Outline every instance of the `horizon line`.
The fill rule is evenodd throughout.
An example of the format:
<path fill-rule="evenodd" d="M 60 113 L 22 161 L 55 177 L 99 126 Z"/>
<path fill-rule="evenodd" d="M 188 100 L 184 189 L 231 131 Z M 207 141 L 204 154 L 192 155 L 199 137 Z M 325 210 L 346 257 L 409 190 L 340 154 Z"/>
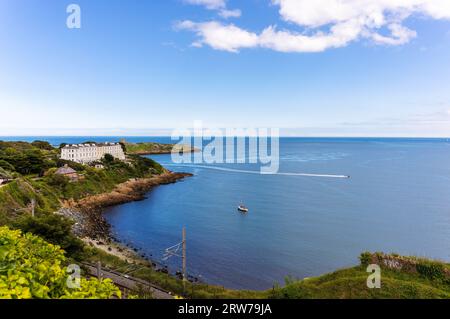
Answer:
<path fill-rule="evenodd" d="M 343 138 L 356 139 L 367 138 L 376 139 L 378 138 L 393 139 L 450 139 L 450 136 L 438 136 L 434 137 L 426 136 L 343 136 L 313 136 L 291 135 L 280 135 L 279 138 L 331 138 Z M 6 137 L 16 137 L 20 138 L 25 137 L 33 137 L 37 138 L 42 137 L 117 137 L 125 138 L 148 137 L 172 137 L 169 135 L 0 135 L 0 139 Z M 223 135 L 222 138 L 231 137 L 249 137 L 238 135 L 234 136 L 232 135 Z M 203 137 L 206 135 L 192 135 L 187 137 Z"/>

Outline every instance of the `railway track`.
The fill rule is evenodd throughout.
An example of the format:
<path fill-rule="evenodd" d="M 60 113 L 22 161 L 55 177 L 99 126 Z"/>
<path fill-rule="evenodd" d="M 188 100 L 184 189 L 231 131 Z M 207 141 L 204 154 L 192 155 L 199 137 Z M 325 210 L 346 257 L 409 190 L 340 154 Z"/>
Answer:
<path fill-rule="evenodd" d="M 105 278 L 111 279 L 119 288 L 129 290 L 127 291 L 136 292 L 144 289 L 147 291 L 149 291 L 154 299 L 174 299 L 171 293 L 147 281 L 137 278 L 112 270 L 103 267 L 97 268 L 99 266 L 88 263 L 82 263 L 83 267 L 85 268 L 89 275 L 96 277 Z M 100 268 L 100 274 L 97 273 Z"/>

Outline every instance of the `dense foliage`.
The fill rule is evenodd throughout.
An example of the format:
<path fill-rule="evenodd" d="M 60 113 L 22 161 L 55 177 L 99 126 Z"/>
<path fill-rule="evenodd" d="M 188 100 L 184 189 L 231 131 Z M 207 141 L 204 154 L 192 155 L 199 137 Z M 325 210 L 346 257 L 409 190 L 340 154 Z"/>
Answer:
<path fill-rule="evenodd" d="M 42 175 L 45 171 L 47 169 L 55 165 L 56 154 L 52 147 L 47 142 L 37 141 L 30 144 L 23 142 L 6 142 L 0 141 L 0 167 L 4 168 L 4 169 L 17 172 L 23 175 L 36 174 Z"/>
<path fill-rule="evenodd" d="M 4 169 L 5 168 L 0 167 L 0 178 L 7 179 L 11 179 L 13 177 L 11 173 Z"/>
<path fill-rule="evenodd" d="M 61 216 L 54 214 L 43 213 L 35 217 L 34 218 L 28 215 L 21 218 L 14 222 L 13 226 L 21 230 L 25 233 L 32 233 L 44 239 L 49 243 L 60 246 L 65 251 L 73 258 L 80 259 L 83 257 L 83 248 L 84 246 L 82 241 L 72 234 L 71 227 L 72 229 L 73 222 Z"/>
<path fill-rule="evenodd" d="M 0 168 L 1 168 L 6 171 L 14 171 L 15 169 L 13 165 L 12 165 L 8 162 L 4 160 L 0 159 Z"/>
<path fill-rule="evenodd" d="M 39 149 L 46 150 L 53 150 L 53 147 L 48 142 L 44 141 L 37 140 L 33 142 L 32 141 L 31 145 Z"/>
<path fill-rule="evenodd" d="M 23 235 L 20 231 L 13 231 L 5 227 L 0 227 L 0 298 L 6 299 L 52 298 L 68 299 L 101 298 L 110 298 L 115 296 L 120 297 L 120 291 L 113 284 L 110 280 L 102 280 L 81 278 L 80 288 L 69 288 L 67 284 L 68 274 L 64 266 L 66 259 L 63 252 L 59 247 L 46 242 L 42 239 L 32 234 L 27 234 Z"/>

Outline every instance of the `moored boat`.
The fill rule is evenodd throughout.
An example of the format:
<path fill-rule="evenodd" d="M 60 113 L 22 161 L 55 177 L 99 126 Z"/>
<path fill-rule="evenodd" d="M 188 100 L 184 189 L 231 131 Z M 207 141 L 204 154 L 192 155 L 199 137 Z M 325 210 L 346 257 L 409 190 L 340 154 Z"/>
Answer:
<path fill-rule="evenodd" d="M 238 211 L 246 213 L 249 212 L 249 209 L 243 205 L 239 205 L 238 207 Z"/>

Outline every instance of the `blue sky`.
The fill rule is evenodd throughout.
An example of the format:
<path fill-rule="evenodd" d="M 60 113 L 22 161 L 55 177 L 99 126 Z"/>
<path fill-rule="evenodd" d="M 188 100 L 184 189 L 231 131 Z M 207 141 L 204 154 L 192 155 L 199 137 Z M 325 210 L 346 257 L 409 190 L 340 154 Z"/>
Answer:
<path fill-rule="evenodd" d="M 380 23 L 377 27 L 363 25 L 357 36 L 336 40 L 332 27 L 352 20 L 354 16 L 332 17 L 327 13 L 313 11 L 306 17 L 300 15 L 287 3 L 265 0 L 228 1 L 224 6 L 193 5 L 186 2 L 197 0 L 157 0 L 149 1 L 127 0 L 1 0 L 0 8 L 0 135 L 116 135 L 166 134 L 173 127 L 192 127 L 194 120 L 202 120 L 205 126 L 220 127 L 278 127 L 286 135 L 319 136 L 450 136 L 450 12 L 432 9 L 412 6 L 408 17 Z M 81 6 L 81 29 L 67 29 L 66 24 L 66 8 L 72 2 Z M 224 18 L 219 15 L 225 10 L 239 10 L 242 16 Z M 276 24 L 271 34 L 263 36 L 263 31 Z M 399 26 L 399 32 L 390 34 L 392 25 Z M 280 30 L 293 38 L 280 37 Z M 309 40 L 318 41 L 317 45 L 309 46 Z M 318 39 L 322 33 L 328 37 Z"/>

